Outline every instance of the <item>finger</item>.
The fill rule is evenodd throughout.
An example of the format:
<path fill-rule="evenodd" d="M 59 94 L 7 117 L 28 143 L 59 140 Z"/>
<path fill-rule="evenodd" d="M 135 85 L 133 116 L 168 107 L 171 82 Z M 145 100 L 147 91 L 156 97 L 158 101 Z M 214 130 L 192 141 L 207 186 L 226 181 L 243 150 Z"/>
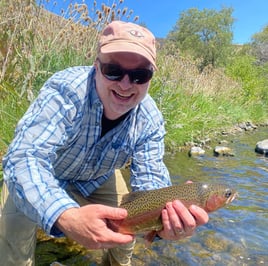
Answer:
<path fill-rule="evenodd" d="M 94 238 L 89 238 L 84 241 L 83 241 L 82 245 L 89 249 L 94 249 L 111 248 L 130 243 L 130 242 L 134 241 L 135 237 L 132 235 L 127 235 L 119 233 L 116 233 L 111 230 L 107 228 L 102 228 L 101 232 L 95 232 Z"/>
<path fill-rule="evenodd" d="M 132 235 L 117 233 L 113 232 L 112 230 L 108 230 L 105 235 L 102 239 L 103 239 L 103 246 L 106 248 L 112 247 L 125 244 L 132 242 L 132 241 L 136 238 Z"/>
<path fill-rule="evenodd" d="M 103 226 L 101 226 L 97 227 L 102 229 L 100 230 L 95 230 L 94 233 L 94 237 L 91 242 L 92 245 L 93 243 L 93 247 L 98 246 L 94 248 L 100 249 L 98 248 L 107 248 L 114 247 L 120 245 L 126 244 L 133 241 L 136 238 L 132 235 L 128 234 L 122 234 L 114 231 L 107 227 L 105 221 L 103 221 Z"/>
<path fill-rule="evenodd" d="M 183 203 L 177 200 L 176 200 L 172 202 L 172 205 L 175 211 L 179 217 L 181 222 L 183 226 L 184 232 L 185 230 L 186 235 L 191 235 L 196 227 L 196 223 L 195 218 L 191 213 L 185 206 Z"/>
<path fill-rule="evenodd" d="M 95 242 L 89 242 L 85 247 L 89 249 L 107 249 L 122 246 L 120 245 L 125 245 L 134 241 L 135 238 L 132 235 L 131 237 L 125 240 L 126 241 L 120 240 L 116 241 L 115 242 L 116 238 L 110 241 L 106 240 Z"/>
<path fill-rule="evenodd" d="M 161 215 L 162 219 L 163 229 L 157 232 L 158 235 L 163 238 L 166 239 L 172 240 L 176 238 L 175 237 L 170 221 L 167 209 L 163 209 Z"/>
<path fill-rule="evenodd" d="M 166 207 L 168 214 L 168 215 L 170 222 L 170 226 L 173 231 L 173 234 L 176 236 L 180 236 L 184 232 L 184 228 L 183 224 L 174 207 L 172 202 L 168 202 L 170 203 L 167 203 Z"/>
<path fill-rule="evenodd" d="M 104 205 L 98 205 L 98 207 L 96 210 L 96 214 L 97 214 L 99 218 L 103 218 L 115 220 L 119 220 L 123 219 L 127 217 L 127 210 L 122 208 L 112 207 Z"/>
<path fill-rule="evenodd" d="M 209 219 L 208 213 L 203 209 L 195 205 L 191 205 L 189 208 L 190 211 L 195 218 L 197 226 L 198 225 L 202 225 L 207 223 Z"/>
<path fill-rule="evenodd" d="M 167 209 L 163 209 L 162 212 L 162 218 L 163 230 L 166 232 L 173 230 L 172 229 L 169 218 L 168 214 Z"/>

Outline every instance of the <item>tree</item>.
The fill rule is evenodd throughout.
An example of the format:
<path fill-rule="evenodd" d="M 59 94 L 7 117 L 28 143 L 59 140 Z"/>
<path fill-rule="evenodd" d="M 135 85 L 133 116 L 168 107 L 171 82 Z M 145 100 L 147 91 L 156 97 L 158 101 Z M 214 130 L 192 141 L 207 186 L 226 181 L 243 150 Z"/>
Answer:
<path fill-rule="evenodd" d="M 253 50 L 254 54 L 257 58 L 259 62 L 259 63 L 263 64 L 268 62 L 268 25 L 266 26 L 265 26 L 261 32 L 257 33 L 252 36 L 252 43 L 251 43 Z"/>
<path fill-rule="evenodd" d="M 202 72 L 206 66 L 210 65 L 214 67 L 221 65 L 225 65 L 232 42 L 233 35 L 232 28 L 234 20 L 232 16 L 233 8 L 223 8 L 219 11 L 211 9 L 198 10 L 197 8 L 192 8 L 184 12 L 182 12 L 172 31 L 169 33 L 167 38 L 169 43 L 175 44 L 181 51 L 190 53 L 195 59 L 201 60 L 198 66 L 200 71 Z"/>

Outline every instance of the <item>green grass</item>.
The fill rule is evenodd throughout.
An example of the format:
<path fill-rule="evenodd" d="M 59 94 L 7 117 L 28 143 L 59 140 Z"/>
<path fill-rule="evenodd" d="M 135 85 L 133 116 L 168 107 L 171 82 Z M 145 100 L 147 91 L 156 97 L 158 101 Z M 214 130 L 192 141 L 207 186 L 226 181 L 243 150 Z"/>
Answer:
<path fill-rule="evenodd" d="M 190 141 L 199 142 L 207 138 L 213 138 L 220 132 L 229 128 L 240 122 L 250 121 L 256 123 L 266 121 L 268 108 L 268 65 L 260 66 L 255 63 L 255 58 L 246 54 L 234 54 L 230 60 L 230 64 L 224 69 L 215 69 L 209 68 L 200 73 L 195 62 L 186 56 L 182 56 L 179 52 L 171 55 L 163 46 L 158 51 L 158 70 L 155 74 L 151 83 L 150 93 L 155 100 L 165 119 L 167 133 L 165 141 L 167 150 L 176 150 L 181 146 Z M 91 65 L 95 57 L 97 41 L 97 32 L 93 26 L 85 28 L 73 21 L 49 15 L 45 12 L 30 12 L 37 7 L 30 4 L 20 7 L 17 1 L 1 1 L 0 18 L 0 123 L 0 159 L 5 152 L 13 137 L 15 126 L 48 77 L 57 71 L 73 65 Z M 104 21 L 109 22 L 107 7 L 102 10 L 101 21 L 97 21 L 99 26 Z"/>

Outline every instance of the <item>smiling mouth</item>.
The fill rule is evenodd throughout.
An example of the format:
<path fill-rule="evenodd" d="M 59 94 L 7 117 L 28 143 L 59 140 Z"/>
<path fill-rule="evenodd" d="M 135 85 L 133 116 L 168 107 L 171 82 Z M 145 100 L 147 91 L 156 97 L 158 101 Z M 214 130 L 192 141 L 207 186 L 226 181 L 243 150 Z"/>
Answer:
<path fill-rule="evenodd" d="M 129 100 L 133 95 L 134 94 L 128 95 L 124 95 L 117 93 L 119 92 L 113 91 L 112 91 L 115 97 L 116 97 L 123 100 Z"/>

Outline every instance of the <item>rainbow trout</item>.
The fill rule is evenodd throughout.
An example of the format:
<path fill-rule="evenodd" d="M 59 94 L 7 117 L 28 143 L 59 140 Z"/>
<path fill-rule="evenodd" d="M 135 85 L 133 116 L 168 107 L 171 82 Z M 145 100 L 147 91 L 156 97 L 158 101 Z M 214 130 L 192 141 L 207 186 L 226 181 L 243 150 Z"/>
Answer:
<path fill-rule="evenodd" d="M 165 207 L 166 203 L 175 200 L 179 200 L 187 207 L 193 204 L 202 208 L 208 212 L 212 212 L 233 201 L 237 194 L 237 192 L 228 186 L 223 184 L 192 183 L 186 183 L 188 184 L 175 185 L 168 187 L 154 190 L 133 192 L 124 195 L 120 207 L 125 208 L 128 212 L 128 216 L 123 220 L 118 221 L 116 220 L 110 220 L 109 223 L 110 228 L 117 232 L 125 234 L 134 234 L 151 232 L 149 234 L 153 236 L 158 231 L 162 229 L 161 211 Z"/>

